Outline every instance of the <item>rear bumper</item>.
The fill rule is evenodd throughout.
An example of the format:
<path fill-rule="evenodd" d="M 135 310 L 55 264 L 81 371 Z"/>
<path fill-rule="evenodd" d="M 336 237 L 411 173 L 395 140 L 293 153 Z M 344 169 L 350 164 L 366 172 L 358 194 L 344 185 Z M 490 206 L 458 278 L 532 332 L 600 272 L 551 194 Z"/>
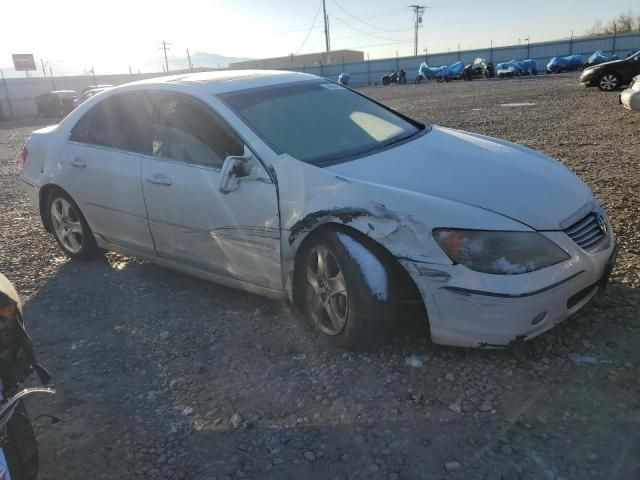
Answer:
<path fill-rule="evenodd" d="M 459 265 L 442 266 L 413 264 L 407 267 L 423 296 L 429 317 L 432 341 L 441 344 L 468 347 L 504 347 L 517 340 L 534 338 L 557 325 L 584 307 L 605 285 L 616 258 L 617 251 L 612 234 L 599 251 L 592 253 L 585 252 L 562 232 L 551 232 L 546 235 L 572 255 L 571 260 L 527 274 L 510 276 L 479 274 Z"/>
<path fill-rule="evenodd" d="M 636 111 L 640 111 L 640 91 L 636 90 L 628 89 L 621 93 L 619 98 L 620 102 L 626 109 Z"/>
<path fill-rule="evenodd" d="M 26 179 L 22 175 L 21 180 L 23 188 L 29 198 L 30 202 L 39 213 L 39 187 L 35 184 Z"/>

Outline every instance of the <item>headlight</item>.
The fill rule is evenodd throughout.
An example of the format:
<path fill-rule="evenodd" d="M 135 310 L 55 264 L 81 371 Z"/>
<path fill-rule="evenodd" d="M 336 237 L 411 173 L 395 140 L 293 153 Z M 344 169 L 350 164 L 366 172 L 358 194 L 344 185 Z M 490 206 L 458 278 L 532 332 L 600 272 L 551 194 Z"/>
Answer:
<path fill-rule="evenodd" d="M 434 229 L 433 234 L 438 244 L 455 263 L 459 263 L 473 270 L 485 273 L 507 275 L 521 274 L 537 270 L 568 260 L 570 256 L 549 239 L 537 232 L 511 232 L 447 229 Z"/>

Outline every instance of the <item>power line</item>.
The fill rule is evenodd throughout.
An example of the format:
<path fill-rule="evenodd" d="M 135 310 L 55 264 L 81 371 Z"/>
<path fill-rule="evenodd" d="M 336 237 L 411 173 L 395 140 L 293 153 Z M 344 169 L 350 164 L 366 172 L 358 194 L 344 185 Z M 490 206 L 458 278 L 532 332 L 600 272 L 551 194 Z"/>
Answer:
<path fill-rule="evenodd" d="M 334 4 L 348 15 L 354 19 L 371 28 L 382 31 L 386 32 L 395 33 L 405 33 L 411 29 L 399 30 L 394 30 L 378 27 L 354 15 L 347 10 L 339 4 L 338 4 L 336 0 L 331 0 Z"/>
<path fill-rule="evenodd" d="M 295 55 L 296 55 L 301 51 L 305 44 L 310 34 L 314 27 L 323 2 L 321 1 L 318 5 L 318 7 L 314 16 L 313 22 L 300 46 L 296 52 Z"/>
<path fill-rule="evenodd" d="M 365 20 L 392 16 L 402 13 L 406 12 L 405 8 L 397 9 L 386 11 L 388 13 L 382 13 L 370 16 L 365 17 L 361 18 Z M 299 31 L 303 31 L 309 28 L 309 24 L 303 25 L 276 32 L 273 34 L 282 34 L 291 33 Z M 321 25 L 312 28 L 323 28 Z"/>
<path fill-rule="evenodd" d="M 334 14 L 332 16 L 337 19 L 343 24 L 365 35 L 384 40 L 389 41 L 395 42 L 399 40 L 400 39 L 394 39 L 370 33 L 352 25 L 352 24 L 346 22 L 338 17 Z"/>

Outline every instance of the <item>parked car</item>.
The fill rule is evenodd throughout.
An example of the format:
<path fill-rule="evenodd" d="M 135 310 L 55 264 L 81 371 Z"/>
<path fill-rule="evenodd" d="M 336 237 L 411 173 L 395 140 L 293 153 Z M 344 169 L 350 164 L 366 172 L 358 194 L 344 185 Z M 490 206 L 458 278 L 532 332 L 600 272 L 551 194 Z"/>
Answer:
<path fill-rule="evenodd" d="M 640 74 L 640 50 L 623 59 L 604 63 L 587 68 L 582 73 L 580 79 L 580 83 L 588 87 L 598 86 L 602 91 L 612 91 L 629 84 L 634 77 Z"/>
<path fill-rule="evenodd" d="M 606 54 L 601 50 L 596 50 L 587 60 L 583 65 L 584 68 L 619 59 L 618 55 L 612 54 L 610 55 Z"/>
<path fill-rule="evenodd" d="M 69 90 L 58 90 L 38 95 L 35 99 L 38 115 L 50 118 L 66 116 L 74 107 L 74 100 L 78 95 L 77 91 Z"/>
<path fill-rule="evenodd" d="M 90 90 L 100 89 L 104 89 L 113 87 L 113 85 L 111 84 L 98 84 L 100 85 L 95 85 L 89 86 L 82 90 L 80 93 L 83 94 Z"/>
<path fill-rule="evenodd" d="M 486 59 L 480 58 L 476 58 L 472 64 L 467 64 L 464 68 L 463 76 L 464 80 L 472 80 L 476 78 L 491 78 L 494 76 L 493 67 L 492 63 L 486 61 Z"/>
<path fill-rule="evenodd" d="M 499 78 L 512 77 L 528 75 L 538 75 L 536 61 L 532 59 L 525 59 L 523 60 L 513 60 L 506 62 L 499 63 L 496 70 Z"/>
<path fill-rule="evenodd" d="M 633 79 L 631 84 L 629 88 L 625 90 L 621 93 L 619 98 L 622 105 L 626 108 L 630 110 L 636 111 L 640 111 L 640 74 Z"/>
<path fill-rule="evenodd" d="M 405 71 L 401 69 L 402 70 L 395 71 L 382 77 L 381 81 L 383 85 L 389 85 L 394 83 L 399 84 L 406 84 L 406 75 Z"/>
<path fill-rule="evenodd" d="M 75 108 L 93 96 L 112 87 L 108 86 L 104 87 L 98 87 L 91 89 L 86 89 L 78 96 L 74 100 L 74 108 Z"/>
<path fill-rule="evenodd" d="M 274 298 L 289 298 L 303 309 L 321 334 L 343 348 L 365 348 L 389 339 L 401 304 L 413 303 L 420 307 L 434 343 L 474 347 L 499 347 L 540 335 L 582 308 L 605 286 L 616 257 L 616 246 L 610 222 L 592 190 L 565 166 L 537 151 L 502 140 L 418 122 L 339 84 L 310 74 L 277 71 L 217 71 L 149 79 L 110 89 L 86 101 L 57 125 L 35 131 L 26 142 L 21 176 L 36 211 L 65 254 L 74 259 L 89 258 L 100 248 L 126 253 L 196 276 Z"/>
<path fill-rule="evenodd" d="M 584 61 L 582 55 L 570 55 L 568 56 L 560 56 L 552 57 L 548 63 L 546 69 L 548 74 L 551 73 L 557 73 L 574 71 L 580 69 L 582 66 Z"/>

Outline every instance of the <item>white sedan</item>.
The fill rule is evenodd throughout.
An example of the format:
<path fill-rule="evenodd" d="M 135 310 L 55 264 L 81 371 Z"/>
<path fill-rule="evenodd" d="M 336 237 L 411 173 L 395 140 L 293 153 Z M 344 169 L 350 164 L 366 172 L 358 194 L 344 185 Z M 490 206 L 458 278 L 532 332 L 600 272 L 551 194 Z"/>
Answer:
<path fill-rule="evenodd" d="M 620 102 L 626 109 L 634 111 L 640 111 L 640 75 L 634 78 L 629 88 L 623 91 L 620 95 Z"/>
<path fill-rule="evenodd" d="M 578 311 L 605 285 L 615 258 L 616 246 L 608 218 L 589 187 L 559 162 L 528 148 L 480 135 L 420 123 L 345 87 L 316 76 L 298 73 L 267 71 L 232 71 L 183 75 L 146 80 L 104 91 L 82 104 L 58 125 L 35 131 L 24 146 L 22 178 L 46 228 L 70 258 L 91 258 L 101 248 L 136 256 L 202 278 L 271 297 L 287 298 L 303 308 L 320 332 L 344 348 L 363 349 L 387 339 L 393 331 L 398 305 L 409 302 L 421 306 L 433 342 L 457 346 L 496 347 L 537 336 Z"/>

